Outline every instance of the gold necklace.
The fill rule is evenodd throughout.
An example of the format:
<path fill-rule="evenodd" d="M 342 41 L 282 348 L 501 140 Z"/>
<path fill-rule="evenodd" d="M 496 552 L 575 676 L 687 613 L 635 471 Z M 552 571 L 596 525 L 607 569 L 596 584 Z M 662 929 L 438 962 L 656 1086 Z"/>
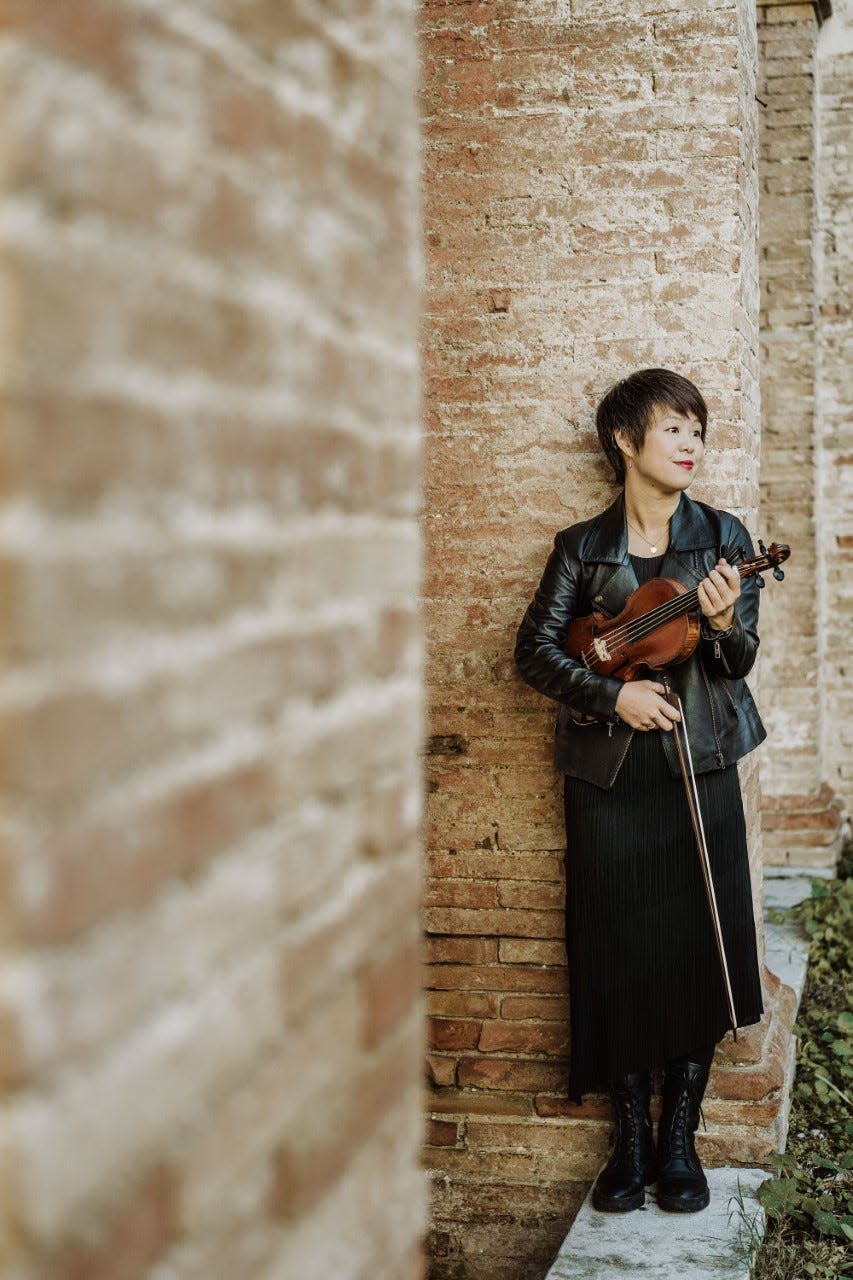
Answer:
<path fill-rule="evenodd" d="M 641 531 L 628 520 L 626 514 L 626 522 L 646 543 L 653 553 L 657 553 L 658 549 L 657 542 L 650 542 Z M 670 521 L 669 519 L 661 529 L 668 529 Z"/>

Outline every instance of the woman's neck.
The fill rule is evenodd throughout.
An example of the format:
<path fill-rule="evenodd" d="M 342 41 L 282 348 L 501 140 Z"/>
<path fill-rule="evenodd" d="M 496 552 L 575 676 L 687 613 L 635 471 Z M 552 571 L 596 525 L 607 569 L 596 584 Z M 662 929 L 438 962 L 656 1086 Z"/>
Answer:
<path fill-rule="evenodd" d="M 680 492 L 674 494 L 643 490 L 632 484 L 629 479 L 625 487 L 625 514 L 630 525 L 643 536 L 647 535 L 652 540 L 659 537 L 680 503 Z"/>

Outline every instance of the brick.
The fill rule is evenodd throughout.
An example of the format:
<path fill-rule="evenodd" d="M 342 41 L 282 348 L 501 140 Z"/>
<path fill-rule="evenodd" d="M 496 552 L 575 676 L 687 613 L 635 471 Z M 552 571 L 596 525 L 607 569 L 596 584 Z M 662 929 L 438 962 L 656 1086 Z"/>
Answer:
<path fill-rule="evenodd" d="M 440 1017 L 462 1017 L 481 1018 L 496 1017 L 499 1012 L 499 998 L 497 994 L 486 994 L 468 991 L 433 991 L 427 991 L 426 1002 L 427 1012 Z"/>
<path fill-rule="evenodd" d="M 521 1094 L 514 1096 L 507 1094 L 483 1093 L 473 1089 L 455 1089 L 451 1087 L 444 1087 L 431 1092 L 428 1098 L 428 1106 L 432 1113 L 450 1113 L 464 1115 L 474 1114 L 501 1115 L 531 1115 L 531 1105 L 529 1097 Z"/>
<path fill-rule="evenodd" d="M 429 1119 L 427 1123 L 425 1141 L 428 1146 L 456 1146 L 459 1140 L 459 1126 L 457 1122 Z"/>
<path fill-rule="evenodd" d="M 485 966 L 478 966 L 471 964 L 442 964 L 428 966 L 426 974 L 426 985 L 432 991 L 513 991 L 547 993 L 568 991 L 567 968 L 530 967 L 514 964 L 496 964 Z"/>
<path fill-rule="evenodd" d="M 501 1001 L 501 1017 L 505 1019 L 528 1019 L 537 1018 L 562 1022 L 566 1021 L 568 1009 L 567 1001 L 564 997 L 536 995 L 537 996 L 506 996 Z"/>
<path fill-rule="evenodd" d="M 434 1086 L 453 1086 L 456 1082 L 456 1071 L 457 1061 L 456 1057 L 444 1056 L 434 1053 L 429 1053 L 426 1057 L 428 1076 Z"/>
<path fill-rule="evenodd" d="M 460 1086 L 490 1089 L 529 1092 L 555 1090 L 566 1078 L 564 1066 L 555 1062 L 538 1061 L 521 1059 L 489 1057 L 485 1058 L 461 1057 L 458 1064 L 457 1077 Z"/>
<path fill-rule="evenodd" d="M 560 936 L 563 926 L 563 913 L 554 911 L 497 910 L 454 908 L 424 908 L 423 915 L 426 928 L 430 933 L 491 934 L 528 938 Z"/>
<path fill-rule="evenodd" d="M 528 1022 L 496 1020 L 488 1020 L 483 1023 L 477 1046 L 483 1052 L 505 1051 L 509 1050 L 525 1053 L 554 1053 L 565 1052 L 568 1048 L 568 1029 L 565 1023 Z"/>
<path fill-rule="evenodd" d="M 496 906 L 496 889 L 495 884 L 458 879 L 442 878 L 427 880 L 425 890 L 424 901 L 426 905 L 442 907 L 477 908 L 488 908 Z"/>
<path fill-rule="evenodd" d="M 529 884 L 522 882 L 505 882 L 498 885 L 498 899 L 501 906 L 508 907 L 520 907 L 534 909 L 553 909 L 562 910 L 564 906 L 565 890 L 563 885 L 540 882 Z"/>
<path fill-rule="evenodd" d="M 427 1038 L 430 1049 L 447 1050 L 475 1048 L 480 1037 L 481 1023 L 478 1019 L 467 1018 L 431 1017 L 428 1021 Z"/>
<path fill-rule="evenodd" d="M 437 877 L 454 877 L 462 879 L 505 879 L 523 882 L 534 880 L 561 880 L 563 873 L 560 857 L 547 853 L 532 855 L 498 853 L 474 850 L 449 854 L 429 853 L 427 857 L 427 866 L 430 873 Z"/>
<path fill-rule="evenodd" d="M 498 950 L 497 939 L 445 936 L 439 936 L 425 938 L 425 952 L 427 960 L 436 964 L 486 964 L 497 960 Z"/>
<path fill-rule="evenodd" d="M 507 964 L 539 964 L 545 966 L 565 966 L 566 960 L 565 941 L 542 941 L 523 939 L 501 938 L 499 946 L 501 962 Z"/>

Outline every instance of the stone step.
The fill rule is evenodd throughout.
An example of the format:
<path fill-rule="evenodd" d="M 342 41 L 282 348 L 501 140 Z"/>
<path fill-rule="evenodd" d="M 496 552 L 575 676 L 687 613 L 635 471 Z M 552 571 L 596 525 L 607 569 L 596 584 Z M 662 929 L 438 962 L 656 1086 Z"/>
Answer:
<path fill-rule="evenodd" d="M 545 1280 L 627 1280 L 642 1276 L 642 1280 L 702 1280 L 749 1280 L 750 1243 L 763 1237 L 765 1216 L 755 1196 L 759 1185 L 771 1175 L 765 1168 L 719 1168 L 706 1170 L 711 1197 L 709 1205 L 699 1212 L 682 1214 L 661 1210 L 656 1203 L 656 1184 L 646 1189 L 646 1204 L 641 1208 L 624 1214 L 599 1212 L 591 1204 L 591 1188 Z"/>

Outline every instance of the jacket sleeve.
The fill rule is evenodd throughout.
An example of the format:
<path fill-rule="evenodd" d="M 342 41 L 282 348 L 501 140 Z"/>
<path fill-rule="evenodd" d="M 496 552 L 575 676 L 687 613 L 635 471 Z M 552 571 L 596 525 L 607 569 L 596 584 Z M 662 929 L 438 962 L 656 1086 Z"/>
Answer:
<path fill-rule="evenodd" d="M 735 603 L 732 627 L 727 631 L 716 633 L 703 617 L 700 629 L 700 645 L 702 661 L 709 674 L 731 678 L 745 677 L 754 666 L 760 641 L 758 636 L 759 590 L 756 574 L 741 580 L 741 594 Z M 748 555 L 753 553 L 750 535 L 741 522 L 732 516 L 729 543 L 741 544 Z"/>
<path fill-rule="evenodd" d="M 609 719 L 615 715 L 615 705 L 623 681 L 590 672 L 580 661 L 568 657 L 563 646 L 568 625 L 573 617 L 577 596 L 579 561 L 565 551 L 561 536 L 558 532 L 538 587 L 518 629 L 514 654 L 516 663 L 524 680 L 539 692 L 579 713 Z"/>

